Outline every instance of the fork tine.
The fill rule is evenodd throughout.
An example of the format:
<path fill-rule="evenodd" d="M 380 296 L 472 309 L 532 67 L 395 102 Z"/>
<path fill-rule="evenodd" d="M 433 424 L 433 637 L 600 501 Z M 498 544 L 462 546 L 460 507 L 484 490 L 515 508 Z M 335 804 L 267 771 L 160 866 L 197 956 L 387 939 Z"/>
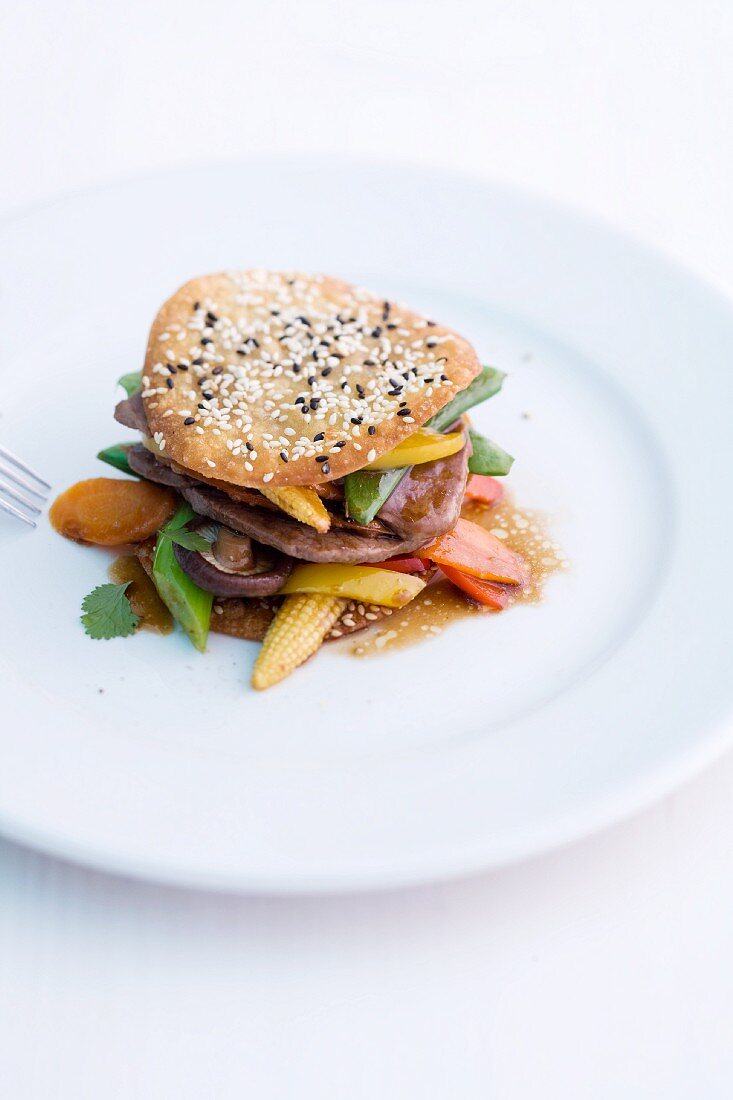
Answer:
<path fill-rule="evenodd" d="M 22 520 L 33 528 L 37 527 L 35 521 L 13 505 L 6 501 L 0 494 L 0 508 L 12 515 Z"/>
<path fill-rule="evenodd" d="M 10 496 L 14 500 L 23 505 L 32 512 L 36 514 L 40 514 L 41 510 L 36 504 L 23 494 L 17 491 L 0 477 L 0 495 Z"/>
<path fill-rule="evenodd" d="M 45 492 L 34 487 L 29 480 L 23 477 L 19 474 L 8 469 L 4 465 L 0 464 L 0 478 L 9 479 L 21 488 L 41 499 L 45 501 Z"/>
<path fill-rule="evenodd" d="M 30 476 L 39 484 L 48 490 L 51 490 L 51 485 L 34 472 L 34 471 L 20 460 L 16 455 L 4 448 L 0 446 L 0 456 L 5 459 Z"/>

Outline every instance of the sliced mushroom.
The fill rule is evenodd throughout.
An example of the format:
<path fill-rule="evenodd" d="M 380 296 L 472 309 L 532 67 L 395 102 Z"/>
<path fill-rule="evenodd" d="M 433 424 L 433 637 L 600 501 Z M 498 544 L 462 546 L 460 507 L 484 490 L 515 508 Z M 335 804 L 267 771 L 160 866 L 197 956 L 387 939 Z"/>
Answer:
<path fill-rule="evenodd" d="M 225 526 L 219 526 L 216 539 L 212 547 L 212 554 L 217 563 L 222 566 L 228 571 L 237 572 L 248 572 L 253 569 L 255 562 L 251 539 L 246 535 L 235 532 Z"/>
<path fill-rule="evenodd" d="M 177 560 L 181 567 L 200 588 L 222 597 L 260 597 L 272 595 L 279 591 L 292 570 L 294 563 L 292 558 L 256 544 L 252 546 L 254 559 L 250 572 L 232 571 L 230 567 L 222 568 L 210 552 L 205 554 L 174 544 L 173 548 Z"/>

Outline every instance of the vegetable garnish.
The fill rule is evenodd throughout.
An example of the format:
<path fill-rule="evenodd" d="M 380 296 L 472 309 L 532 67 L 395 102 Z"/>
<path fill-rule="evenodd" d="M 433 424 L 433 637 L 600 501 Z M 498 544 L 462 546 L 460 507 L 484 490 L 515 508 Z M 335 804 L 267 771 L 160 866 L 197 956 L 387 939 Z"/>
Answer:
<path fill-rule="evenodd" d="M 502 498 L 504 493 L 503 485 L 492 477 L 476 474 L 472 474 L 468 479 L 465 494 L 466 499 L 489 505 L 497 504 Z"/>
<path fill-rule="evenodd" d="M 361 524 L 367 524 L 373 521 L 379 511 L 389 498 L 410 467 L 380 471 L 365 469 L 350 474 L 345 478 L 344 487 L 347 512 L 350 518 Z M 494 368 L 484 367 L 479 375 L 431 418 L 425 426 L 439 432 L 445 431 L 471 408 L 497 394 L 502 386 L 506 374 Z"/>
<path fill-rule="evenodd" d="M 461 518 L 453 529 L 438 538 L 429 546 L 420 551 L 420 556 L 441 566 L 447 565 L 481 579 L 516 585 L 526 585 L 530 578 L 528 567 L 523 559 L 503 544 L 501 540 L 477 524 Z"/>
<path fill-rule="evenodd" d="M 139 477 L 130 466 L 127 455 L 131 445 L 129 444 L 116 444 L 104 449 L 97 454 L 98 459 L 125 473 L 135 477 Z"/>
<path fill-rule="evenodd" d="M 492 581 L 483 580 L 444 564 L 440 567 L 445 576 L 455 585 L 476 601 L 497 610 L 503 610 L 508 606 L 509 596 L 506 586 Z"/>
<path fill-rule="evenodd" d="M 317 564 L 304 564 L 296 567 L 280 590 L 280 594 L 305 593 L 318 593 L 390 607 L 402 607 L 415 597 L 425 586 L 425 582 L 414 576 L 390 570 L 367 566 L 336 564 L 321 565 Z"/>
<path fill-rule="evenodd" d="M 386 569 L 404 573 L 410 573 L 423 572 L 427 568 L 425 564 L 419 557 L 413 556 L 405 556 L 401 557 L 395 557 L 376 564 L 378 568 Z"/>
<path fill-rule="evenodd" d="M 126 373 L 118 379 L 118 385 L 122 386 L 126 392 L 128 397 L 132 396 L 142 388 L 142 371 Z"/>
<path fill-rule="evenodd" d="M 199 588 L 183 570 L 174 556 L 172 534 L 180 531 L 195 515 L 189 505 L 182 505 L 166 526 L 159 531 L 153 562 L 153 580 L 161 598 L 173 615 L 183 628 L 196 648 L 203 652 L 207 643 L 213 598 L 212 594 Z"/>
<path fill-rule="evenodd" d="M 81 621 L 87 634 L 94 639 L 108 639 L 128 636 L 134 633 L 139 623 L 139 618 L 132 610 L 125 594 L 130 582 L 122 584 L 104 584 L 96 587 L 83 599 Z"/>
<path fill-rule="evenodd" d="M 472 447 L 472 451 L 468 466 L 469 470 L 472 474 L 502 476 L 508 474 L 514 461 L 513 457 L 496 444 L 475 430 L 469 429 L 469 435 Z"/>
<path fill-rule="evenodd" d="M 396 447 L 368 464 L 366 470 L 383 470 L 406 467 L 445 458 L 460 451 L 465 445 L 465 434 L 461 431 L 444 434 L 429 428 L 421 428 Z"/>
<path fill-rule="evenodd" d="M 215 532 L 210 539 L 204 529 L 195 531 L 184 528 L 173 528 L 168 525 L 159 532 L 159 538 L 168 540 L 187 549 L 201 553 L 209 550 L 216 537 Z"/>

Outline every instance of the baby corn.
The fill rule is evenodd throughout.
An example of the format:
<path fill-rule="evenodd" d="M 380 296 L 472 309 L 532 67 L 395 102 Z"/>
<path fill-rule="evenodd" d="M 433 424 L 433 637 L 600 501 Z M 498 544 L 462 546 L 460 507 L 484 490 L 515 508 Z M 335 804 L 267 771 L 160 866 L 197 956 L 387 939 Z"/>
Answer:
<path fill-rule="evenodd" d="M 282 510 L 297 520 L 314 528 L 320 533 L 324 533 L 329 530 L 331 522 L 329 514 L 316 492 L 311 488 L 300 486 L 293 486 L 274 488 L 263 487 L 259 490 L 264 496 L 274 503 Z"/>
<path fill-rule="evenodd" d="M 254 666 L 251 683 L 254 688 L 261 690 L 274 685 L 286 677 L 318 650 L 327 634 L 343 612 L 348 601 L 334 596 L 315 594 L 297 594 L 286 597 L 269 628 Z"/>

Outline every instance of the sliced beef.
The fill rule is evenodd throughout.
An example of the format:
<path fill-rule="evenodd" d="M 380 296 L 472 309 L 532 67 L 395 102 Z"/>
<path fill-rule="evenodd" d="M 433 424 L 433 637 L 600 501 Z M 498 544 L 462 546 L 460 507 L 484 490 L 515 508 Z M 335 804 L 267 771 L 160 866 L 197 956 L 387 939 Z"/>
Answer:
<path fill-rule="evenodd" d="M 410 539 L 414 547 L 425 546 L 439 536 L 454 527 L 459 517 L 465 491 L 468 473 L 468 462 L 471 452 L 468 440 L 463 450 L 447 458 L 414 466 L 400 482 L 377 516 L 401 538 Z"/>
<path fill-rule="evenodd" d="M 128 462 L 133 471 L 148 480 L 171 487 L 180 491 L 191 483 L 193 479 L 176 472 L 170 467 L 159 461 L 152 452 L 142 444 L 134 444 L 127 453 Z"/>
<path fill-rule="evenodd" d="M 176 472 L 162 463 L 142 445 L 133 446 L 128 453 L 129 465 L 141 476 L 177 489 L 200 516 L 206 516 L 296 559 L 315 562 L 354 563 L 378 562 L 392 556 L 409 553 L 425 545 L 454 526 L 459 514 L 466 483 L 469 444 L 457 455 L 415 468 L 406 475 L 380 513 L 380 519 L 394 531 L 394 536 L 387 531 L 368 533 L 361 529 L 334 526 L 329 532 L 322 534 L 279 511 L 234 501 L 223 492 L 191 477 Z"/>
<path fill-rule="evenodd" d="M 149 435 L 150 431 L 145 414 L 141 392 L 139 391 L 130 397 L 119 402 L 115 408 L 114 417 L 118 422 L 125 426 L 138 431 L 145 435 Z"/>
<path fill-rule="evenodd" d="M 415 548 L 421 544 L 401 540 L 385 535 L 367 535 L 337 528 L 322 534 L 281 512 L 276 513 L 234 502 L 223 493 L 192 481 L 181 491 L 184 497 L 199 515 L 204 515 L 233 529 L 249 535 L 258 542 L 271 546 L 297 559 L 316 562 L 375 562 Z"/>

